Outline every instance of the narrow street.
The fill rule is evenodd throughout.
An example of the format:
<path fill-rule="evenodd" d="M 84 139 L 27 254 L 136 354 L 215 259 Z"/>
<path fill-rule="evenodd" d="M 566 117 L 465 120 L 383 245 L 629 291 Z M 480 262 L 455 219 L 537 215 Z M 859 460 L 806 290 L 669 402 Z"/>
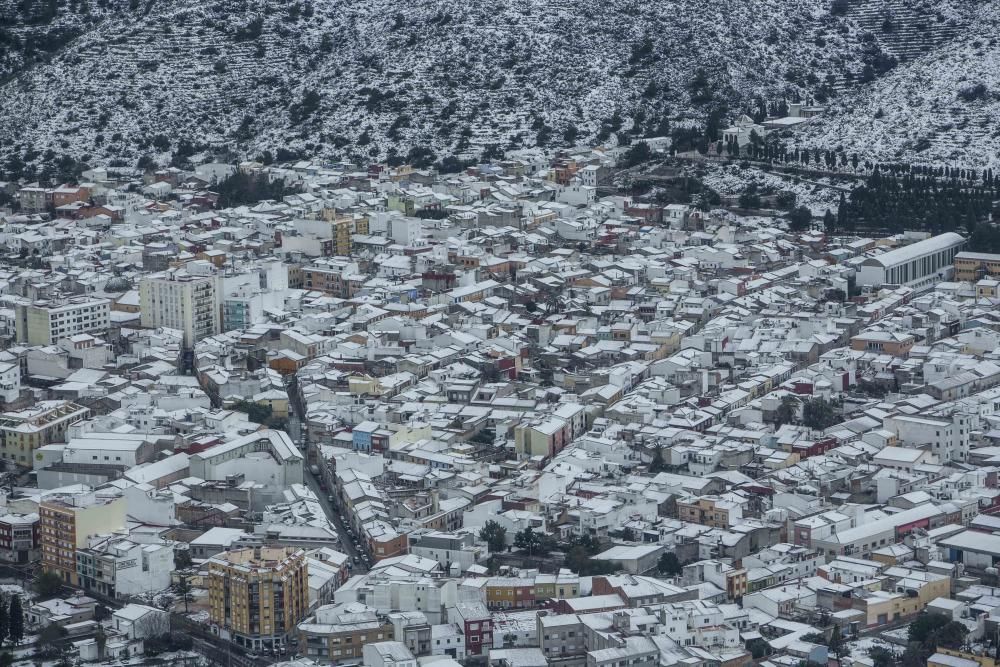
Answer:
<path fill-rule="evenodd" d="M 304 479 L 307 485 L 316 495 L 328 518 L 337 531 L 340 538 L 340 550 L 351 558 L 351 574 L 358 574 L 366 572 L 367 568 L 363 559 L 363 554 L 354 544 L 354 539 L 351 533 L 341 520 L 336 508 L 329 501 L 327 492 L 323 491 L 315 477 L 306 465 L 304 472 Z"/>
<path fill-rule="evenodd" d="M 290 411 L 288 422 L 288 434 L 304 456 L 303 478 L 307 486 L 317 497 L 325 513 L 337 532 L 340 540 L 340 550 L 350 557 L 351 574 L 360 574 L 367 571 L 363 553 L 355 544 L 354 537 L 346 524 L 341 518 L 337 507 L 329 500 L 330 492 L 322 489 L 319 481 L 310 469 L 311 464 L 308 453 L 309 443 L 307 442 L 302 422 L 305 410 L 300 398 L 294 378 L 287 388 L 289 397 Z"/>

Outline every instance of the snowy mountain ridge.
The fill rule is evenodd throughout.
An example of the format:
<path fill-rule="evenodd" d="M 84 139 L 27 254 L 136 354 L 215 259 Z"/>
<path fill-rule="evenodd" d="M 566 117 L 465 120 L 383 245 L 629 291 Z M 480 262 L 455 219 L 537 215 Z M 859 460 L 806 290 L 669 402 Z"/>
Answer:
<path fill-rule="evenodd" d="M 709 110 L 725 104 L 729 118 L 758 99 L 771 100 L 801 96 L 834 101 L 841 120 L 865 112 L 868 97 L 947 48 L 990 3 L 907 0 L 681 0 L 651 4 L 636 0 L 482 0 L 471 4 L 448 0 L 286 3 L 275 0 L 129 1 L 48 0 L 52 26 L 70 26 L 76 37 L 44 62 L 19 62 L 9 47 L 0 59 L 9 77 L 0 94 L 0 155 L 26 155 L 27 161 L 45 159 L 45 151 L 93 163 L 135 164 L 143 155 L 164 162 L 173 154 L 209 148 L 249 157 L 286 148 L 328 157 L 368 161 L 420 148 L 422 158 L 477 154 L 491 144 L 503 148 L 603 139 L 633 127 L 637 136 L 687 123 L 703 123 Z M 912 57 L 911 40 L 892 40 L 921 21 L 927 21 L 925 56 L 882 76 L 897 61 Z M 832 142 L 838 126 L 824 121 L 810 132 L 817 141 Z M 39 0 L 20 0 L 36 12 Z"/>

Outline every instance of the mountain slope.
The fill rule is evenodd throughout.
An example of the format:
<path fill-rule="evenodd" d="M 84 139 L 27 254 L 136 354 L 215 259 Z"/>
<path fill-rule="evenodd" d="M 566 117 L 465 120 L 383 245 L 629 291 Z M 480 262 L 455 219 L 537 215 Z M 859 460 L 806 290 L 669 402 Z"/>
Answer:
<path fill-rule="evenodd" d="M 806 132 L 802 140 L 807 145 L 842 149 L 882 160 L 958 164 L 980 168 L 1000 165 L 1000 7 L 995 3 L 980 4 L 968 30 L 943 48 L 904 64 L 882 79 L 859 91 L 857 95 L 834 104 L 829 115 Z"/>
<path fill-rule="evenodd" d="M 143 154 L 161 160 L 209 147 L 252 156 L 286 147 L 332 157 L 367 159 L 421 145 L 440 155 L 478 153 L 485 145 L 533 145 L 537 140 L 594 139 L 638 122 L 644 132 L 657 131 L 663 118 L 704 120 L 707 109 L 724 103 L 733 111 L 747 107 L 754 98 L 831 94 L 844 71 L 859 72 L 892 60 L 854 5 L 844 16 L 830 15 L 830 0 L 679 0 L 654 4 L 636 0 L 478 0 L 472 4 L 446 0 L 286 3 L 275 0 L 135 0 L 85 24 L 82 34 L 47 62 L 30 67 L 0 90 L 0 153 L 27 153 L 28 162 L 46 159 L 45 150 L 93 162 L 135 163 Z M 938 2 L 949 7 L 961 23 L 969 3 Z"/>

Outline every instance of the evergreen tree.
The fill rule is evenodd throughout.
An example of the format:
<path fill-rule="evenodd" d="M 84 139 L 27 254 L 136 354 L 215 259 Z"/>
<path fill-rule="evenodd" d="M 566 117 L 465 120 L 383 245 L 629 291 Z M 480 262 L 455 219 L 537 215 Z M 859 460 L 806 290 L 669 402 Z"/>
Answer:
<path fill-rule="evenodd" d="M 807 426 L 814 429 L 821 430 L 838 423 L 839 419 L 829 402 L 821 398 L 814 398 L 806 401 L 803 406 L 803 423 Z"/>
<path fill-rule="evenodd" d="M 191 586 L 187 576 L 183 574 L 179 579 L 176 588 L 176 592 L 183 600 L 185 608 L 185 614 L 189 613 L 189 603 L 191 599 Z"/>
<path fill-rule="evenodd" d="M 0 595 L 0 646 L 7 638 L 9 633 L 10 623 L 7 601 L 6 597 Z"/>
<path fill-rule="evenodd" d="M 15 645 L 20 643 L 24 635 L 24 615 L 20 595 L 14 595 L 11 600 L 9 611 L 9 636 L 11 640 Z"/>
<path fill-rule="evenodd" d="M 219 206 L 225 208 L 254 203 L 267 199 L 279 199 L 293 191 L 286 187 L 282 179 L 271 181 L 266 174 L 249 174 L 238 171 L 216 185 L 214 190 L 219 196 Z"/>
<path fill-rule="evenodd" d="M 812 213 L 807 207 L 801 206 L 790 212 L 788 216 L 789 224 L 790 229 L 794 231 L 801 231 L 808 228 L 812 218 Z"/>
<path fill-rule="evenodd" d="M 781 401 L 775 413 L 775 423 L 778 426 L 794 422 L 797 411 L 797 402 L 795 398 L 790 395 L 786 395 Z"/>
<path fill-rule="evenodd" d="M 479 537 L 487 543 L 490 552 L 494 553 L 503 552 L 505 545 L 506 529 L 497 522 L 490 520 L 483 527 L 479 533 Z"/>
<path fill-rule="evenodd" d="M 829 208 L 825 210 L 823 221 L 824 226 L 824 230 L 827 234 L 831 234 L 836 231 L 837 223 L 836 218 Z"/>
<path fill-rule="evenodd" d="M 107 636 L 102 625 L 98 625 L 94 638 L 97 645 L 98 655 L 98 660 L 103 659 L 107 642 Z"/>
<path fill-rule="evenodd" d="M 661 574 L 669 576 L 675 576 L 679 575 L 683 572 L 683 568 L 679 560 L 674 552 L 668 551 L 661 556 L 658 562 L 657 569 Z"/>
<path fill-rule="evenodd" d="M 654 449 L 652 461 L 649 466 L 649 472 L 655 474 L 664 471 L 666 467 L 661 449 L 659 446 Z"/>

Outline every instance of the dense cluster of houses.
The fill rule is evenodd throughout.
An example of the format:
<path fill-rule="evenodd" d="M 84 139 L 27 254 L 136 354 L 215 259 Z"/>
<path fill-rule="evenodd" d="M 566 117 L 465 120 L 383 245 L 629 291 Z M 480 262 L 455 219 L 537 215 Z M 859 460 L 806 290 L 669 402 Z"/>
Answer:
<path fill-rule="evenodd" d="M 929 664 L 974 667 L 998 635 L 1000 534 L 1000 256 L 971 252 L 960 234 L 830 238 L 818 230 L 790 232 L 785 220 L 603 193 L 621 151 L 524 151 L 449 176 L 405 166 L 214 164 L 146 173 L 94 168 L 80 185 L 7 184 L 21 207 L 0 217 L 0 241 L 8 251 L 0 270 L 0 452 L 11 481 L 0 502 L 0 560 L 52 573 L 80 593 L 31 605 L 29 623 L 66 626 L 83 661 L 142 651 L 142 641 L 166 633 L 173 612 L 209 628 L 206 640 L 305 664 L 444 667 L 479 656 L 493 665 L 742 667 L 810 664 L 873 665 L 865 647 L 925 613 L 943 614 L 966 629 L 964 645 L 932 654 Z M 217 183 L 241 173 L 291 186 L 283 198 L 218 209 Z M 97 601 L 115 608 L 110 619 L 93 619 Z M 111 639 L 92 638 L 102 622 Z"/>

